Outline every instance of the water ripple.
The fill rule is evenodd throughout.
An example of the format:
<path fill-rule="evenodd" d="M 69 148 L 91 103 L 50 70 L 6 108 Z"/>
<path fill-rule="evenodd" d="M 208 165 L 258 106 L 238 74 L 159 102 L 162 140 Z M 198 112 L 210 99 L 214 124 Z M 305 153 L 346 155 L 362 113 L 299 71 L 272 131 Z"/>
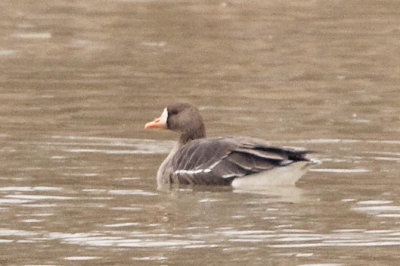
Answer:
<path fill-rule="evenodd" d="M 168 153 L 172 147 L 174 143 L 173 141 L 168 141 L 147 139 L 125 138 L 97 137 L 67 136 L 52 136 L 53 139 L 62 141 L 47 141 L 43 142 L 37 141 L 28 143 L 42 146 L 53 147 L 60 146 L 62 151 L 76 153 L 94 153 L 117 154 L 149 154 Z M 94 146 L 103 148 L 88 148 Z M 66 143 L 64 140 L 70 140 Z"/>

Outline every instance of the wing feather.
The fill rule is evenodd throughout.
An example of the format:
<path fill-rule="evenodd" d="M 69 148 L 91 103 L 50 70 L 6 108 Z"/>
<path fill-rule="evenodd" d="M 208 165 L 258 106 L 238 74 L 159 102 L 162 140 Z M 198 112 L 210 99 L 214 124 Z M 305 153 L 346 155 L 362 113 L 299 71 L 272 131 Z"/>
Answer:
<path fill-rule="evenodd" d="M 182 147 L 173 158 L 172 165 L 173 169 L 172 178 L 183 184 L 206 184 L 223 185 L 230 184 L 234 178 L 241 177 L 252 174 L 270 170 L 276 167 L 280 167 L 288 165 L 298 161 L 309 160 L 305 158 L 307 151 L 296 151 L 288 149 L 284 149 L 268 146 L 262 141 L 256 139 L 241 137 L 228 137 L 224 138 L 216 138 L 193 140 Z"/>

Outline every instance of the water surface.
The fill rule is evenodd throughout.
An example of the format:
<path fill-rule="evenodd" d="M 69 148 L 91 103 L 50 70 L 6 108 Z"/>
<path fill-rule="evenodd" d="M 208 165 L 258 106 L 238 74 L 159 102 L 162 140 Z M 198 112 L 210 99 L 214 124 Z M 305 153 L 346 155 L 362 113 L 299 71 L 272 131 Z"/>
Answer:
<path fill-rule="evenodd" d="M 396 265 L 399 259 L 400 235 L 400 139 L 399 100 L 400 68 L 400 3 L 396 1 L 196 1 L 54 1 L 50 3 L 23 0 L 0 3 L 0 208 L 0 264 L 11 265 L 219 265 Z M 274 145 L 301 147 L 321 152 L 317 156 L 323 163 L 308 173 L 292 188 L 273 188 L 260 193 L 233 191 L 229 188 L 183 188 L 158 192 L 155 177 L 157 168 L 172 146 L 176 135 L 172 132 L 143 130 L 144 123 L 159 115 L 166 105 L 177 100 L 195 103 L 203 114 L 209 136 L 244 135 L 266 139 Z"/>

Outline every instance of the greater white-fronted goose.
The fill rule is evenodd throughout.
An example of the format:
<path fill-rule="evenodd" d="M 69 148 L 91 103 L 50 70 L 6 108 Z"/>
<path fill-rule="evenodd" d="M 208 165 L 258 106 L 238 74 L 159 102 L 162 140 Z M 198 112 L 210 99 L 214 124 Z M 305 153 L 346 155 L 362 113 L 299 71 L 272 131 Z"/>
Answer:
<path fill-rule="evenodd" d="M 273 185 L 293 185 L 307 170 L 315 162 L 305 157 L 308 152 L 270 146 L 264 140 L 248 137 L 221 137 L 207 138 L 203 121 L 198 109 L 193 105 L 186 103 L 176 103 L 166 107 L 159 118 L 145 124 L 145 128 L 160 128 L 169 129 L 180 133 L 179 140 L 159 168 L 157 175 L 157 179 L 159 186 L 176 183 L 181 184 L 206 185 L 231 185 L 236 188 L 260 188 Z"/>

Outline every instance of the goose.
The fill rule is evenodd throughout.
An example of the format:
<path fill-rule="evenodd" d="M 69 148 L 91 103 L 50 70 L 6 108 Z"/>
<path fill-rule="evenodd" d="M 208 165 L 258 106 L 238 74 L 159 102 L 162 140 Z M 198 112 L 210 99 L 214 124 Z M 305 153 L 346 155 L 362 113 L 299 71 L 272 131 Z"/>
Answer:
<path fill-rule="evenodd" d="M 312 151 L 276 147 L 271 146 L 264 140 L 256 138 L 240 136 L 231 136 L 207 138 L 204 123 L 199 111 L 194 105 L 187 103 L 175 103 L 167 106 L 159 117 L 145 124 L 145 129 L 160 128 L 178 132 L 180 136 L 174 147 L 159 167 L 157 174 L 157 182 L 160 187 L 173 184 L 192 185 L 220 185 L 231 186 L 235 188 L 261 188 L 271 186 L 283 186 L 294 185 L 316 161 L 305 157 Z"/>

